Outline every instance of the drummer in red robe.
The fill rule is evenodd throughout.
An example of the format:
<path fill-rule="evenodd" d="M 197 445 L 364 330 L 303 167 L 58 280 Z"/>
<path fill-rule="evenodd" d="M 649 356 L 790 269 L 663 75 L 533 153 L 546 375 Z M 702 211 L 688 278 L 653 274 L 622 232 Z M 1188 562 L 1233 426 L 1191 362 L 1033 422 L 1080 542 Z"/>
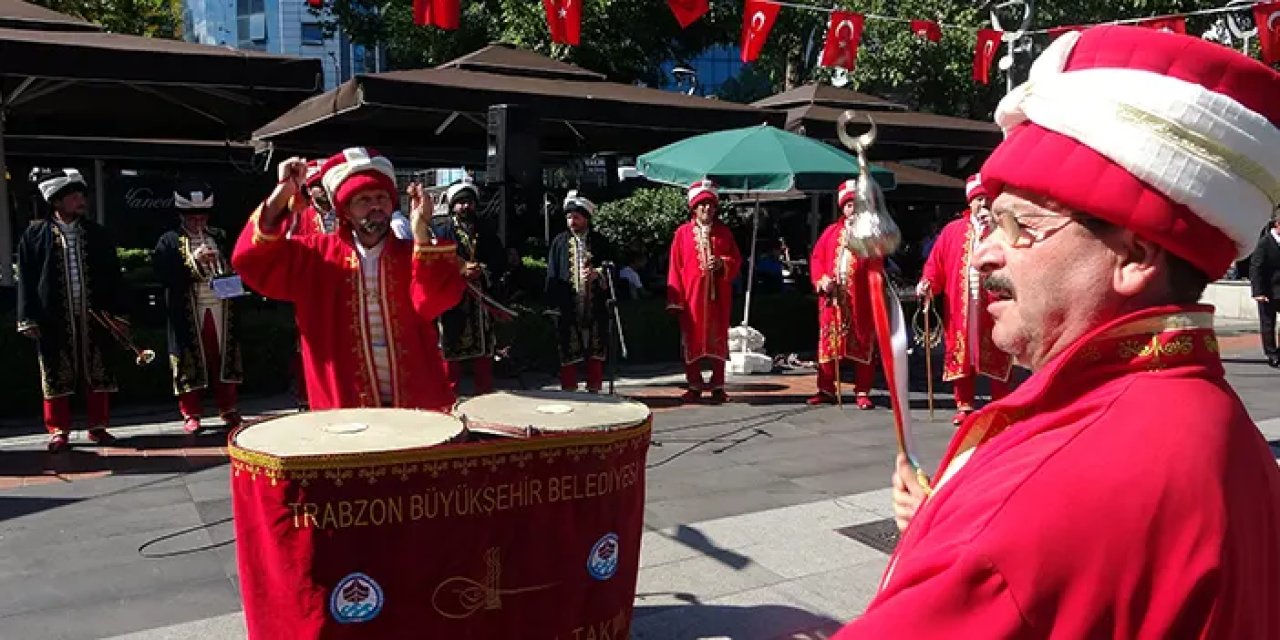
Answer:
<path fill-rule="evenodd" d="M 1212 324 L 1214 308 L 1197 303 L 1204 289 L 1251 249 L 1268 216 L 1280 205 L 1280 73 L 1226 47 L 1194 37 L 1136 27 L 1102 26 L 1058 37 L 1035 62 L 1028 83 L 1007 94 L 995 112 L 1006 138 L 981 169 L 997 229 L 980 246 L 975 258 L 998 301 L 991 304 L 994 342 L 1034 372 L 1016 391 L 967 418 L 951 443 L 927 499 L 903 459 L 894 480 L 895 513 L 905 530 L 867 612 L 835 638 L 1183 638 L 1246 639 L 1280 638 L 1280 471 L 1270 448 L 1225 377 Z"/>
<path fill-rule="evenodd" d="M 232 261 L 246 285 L 264 295 L 293 303 L 301 339 L 309 398 L 313 409 L 390 406 L 448 411 L 455 399 L 447 381 L 434 321 L 442 312 L 457 303 L 465 286 L 452 243 L 402 240 L 390 236 L 390 220 L 397 201 L 393 166 L 388 159 L 366 148 L 349 148 L 325 161 L 321 180 L 339 218 L 336 233 L 287 237 L 285 226 L 291 201 L 296 207 L 305 176 L 305 162 L 299 159 L 286 160 L 279 167 L 280 182 L 260 208 L 253 213 L 236 246 Z M 426 239 L 429 202 L 418 185 L 411 185 L 413 221 Z"/>
<path fill-rule="evenodd" d="M 807 402 L 811 405 L 836 403 L 837 397 L 836 384 L 839 366 L 844 363 L 852 364 L 854 372 L 854 391 L 858 408 L 868 410 L 875 407 L 869 396 L 875 373 L 872 363 L 874 341 L 869 282 L 859 260 L 849 248 L 847 240 L 851 238 L 853 221 L 856 214 L 856 180 L 843 182 L 838 191 L 838 202 L 843 215 L 823 232 L 811 254 L 811 279 L 819 297 L 819 329 L 817 391 Z"/>
<path fill-rule="evenodd" d="M 943 380 L 952 382 L 957 411 L 952 423 L 958 425 L 974 410 L 977 376 L 982 375 L 989 379 L 992 400 L 998 400 L 1008 394 L 1012 360 L 1010 356 L 996 348 L 991 339 L 992 318 L 985 307 L 991 296 L 982 290 L 981 279 L 974 257 L 977 245 L 990 230 L 990 214 L 987 208 L 987 198 L 979 176 L 972 176 L 965 185 L 970 207 L 967 214 L 947 224 L 941 232 L 925 264 L 922 278 L 917 287 L 917 294 L 923 301 L 940 292 L 945 298 L 945 336 L 946 356 L 943 368 Z"/>
<path fill-rule="evenodd" d="M 732 297 L 732 280 L 739 270 L 742 261 L 740 252 L 729 228 L 718 220 L 719 201 L 716 186 L 711 180 L 702 180 L 692 185 L 687 192 L 687 199 L 693 218 L 676 229 L 671 245 L 667 289 L 667 309 L 678 316 L 682 339 L 682 353 L 688 387 L 681 398 L 685 402 L 697 402 L 703 391 L 709 389 L 711 402 L 719 404 L 729 400 L 725 389 L 725 362 L 728 358 L 728 335 Z M 703 380 L 702 368 L 704 361 L 711 368 L 711 378 L 709 384 Z"/>

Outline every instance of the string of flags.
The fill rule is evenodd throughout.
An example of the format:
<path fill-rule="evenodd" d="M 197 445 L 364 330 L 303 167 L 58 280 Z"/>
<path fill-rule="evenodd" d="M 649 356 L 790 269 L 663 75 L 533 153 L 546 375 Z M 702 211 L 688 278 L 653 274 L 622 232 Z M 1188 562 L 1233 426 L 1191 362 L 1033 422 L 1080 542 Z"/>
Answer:
<path fill-rule="evenodd" d="M 973 32 L 975 27 L 946 24 L 939 21 L 888 16 L 815 6 L 782 0 L 745 0 L 740 40 L 742 62 L 752 62 L 758 58 L 782 6 L 831 14 L 819 65 L 853 71 L 865 24 L 869 20 L 905 23 L 908 29 L 923 41 L 934 43 L 942 41 L 944 29 Z M 580 45 L 581 19 L 581 0 L 542 0 L 552 42 L 574 46 Z M 1280 0 L 1252 4 L 1263 62 L 1270 65 L 1280 62 Z M 447 30 L 457 29 L 460 21 L 461 0 L 413 0 L 413 17 L 415 24 Z M 973 66 L 973 79 L 988 85 L 993 64 L 1005 38 L 1005 33 L 996 29 L 978 28 L 976 32 Z M 1186 17 L 1240 11 L 1243 7 L 1233 6 L 1158 16 L 1110 21 L 1104 24 L 1126 24 L 1186 34 Z M 709 11 L 709 0 L 665 0 L 681 28 L 686 28 Z M 1051 39 L 1092 25 L 1065 25 L 1025 32 L 1021 35 L 1048 35 Z M 320 7 L 324 0 L 306 0 L 310 6 Z"/>

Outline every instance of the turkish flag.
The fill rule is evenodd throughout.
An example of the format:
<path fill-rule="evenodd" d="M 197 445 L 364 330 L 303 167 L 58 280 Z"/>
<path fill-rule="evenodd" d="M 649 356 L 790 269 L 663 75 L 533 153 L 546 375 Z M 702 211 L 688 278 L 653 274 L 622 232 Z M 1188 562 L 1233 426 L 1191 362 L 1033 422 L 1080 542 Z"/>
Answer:
<path fill-rule="evenodd" d="M 770 31 L 776 20 L 780 5 L 764 0 L 747 0 L 745 5 L 741 39 L 742 46 L 741 57 L 742 62 L 751 62 L 757 59 Z"/>
<path fill-rule="evenodd" d="M 1258 4 L 1253 6 L 1253 13 L 1257 24 L 1259 41 L 1263 61 L 1270 66 L 1280 62 L 1280 1 L 1263 4 Z"/>
<path fill-rule="evenodd" d="M 985 85 L 989 83 L 992 64 L 999 49 L 1003 31 L 988 29 L 980 29 L 978 33 L 974 56 L 974 68 L 973 75 L 975 80 Z"/>
<path fill-rule="evenodd" d="M 686 28 L 691 24 L 696 21 L 709 10 L 709 0 L 667 0 L 668 5 L 681 27 Z"/>
<path fill-rule="evenodd" d="M 859 45 L 864 26 L 864 16 L 858 13 L 843 11 L 832 11 L 820 64 L 827 67 L 841 67 L 850 71 L 854 69 Z"/>
<path fill-rule="evenodd" d="M 421 26 L 434 26 L 441 29 L 453 30 L 458 28 L 460 21 L 460 0 L 413 0 L 413 19 L 415 24 Z"/>
<path fill-rule="evenodd" d="M 939 42 L 942 37 L 941 27 L 937 22 L 926 20 L 910 20 L 910 27 L 913 33 L 932 42 Z"/>
<path fill-rule="evenodd" d="M 1186 34 L 1186 22 L 1185 17 L 1179 16 L 1171 16 L 1173 17 L 1155 18 L 1137 23 L 1136 26 L 1144 27 L 1172 32 L 1182 34 Z"/>
<path fill-rule="evenodd" d="M 543 0 L 547 21 L 553 42 L 577 46 L 580 41 L 581 0 Z"/>
<path fill-rule="evenodd" d="M 307 0 L 307 5 L 313 8 L 319 8 L 323 6 L 323 0 Z"/>

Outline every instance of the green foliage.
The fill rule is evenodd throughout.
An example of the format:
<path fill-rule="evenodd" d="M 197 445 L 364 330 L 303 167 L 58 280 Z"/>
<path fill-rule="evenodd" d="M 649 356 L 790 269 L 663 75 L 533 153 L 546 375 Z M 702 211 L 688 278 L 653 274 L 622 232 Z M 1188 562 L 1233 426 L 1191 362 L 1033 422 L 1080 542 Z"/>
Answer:
<path fill-rule="evenodd" d="M 463 3 L 459 30 L 445 31 L 413 25 L 411 0 L 332 0 L 322 15 L 332 28 L 341 27 L 357 44 L 386 44 L 391 68 L 413 68 L 434 66 L 466 54 L 495 41 L 507 42 L 606 74 L 612 80 L 622 82 L 640 81 L 656 86 L 662 79 L 659 66 L 664 60 L 686 58 L 716 42 L 723 41 L 720 32 L 698 23 L 682 31 L 664 2 L 649 0 L 585 0 L 582 9 L 581 46 L 571 47 L 551 43 L 542 3 L 528 0 L 481 0 Z"/>
<path fill-rule="evenodd" d="M 665 256 L 670 245 L 670 240 L 677 227 L 689 219 L 689 211 L 683 191 L 676 187 L 639 188 L 629 197 L 603 204 L 594 217 L 593 223 L 596 230 L 606 236 L 618 251 L 625 252 L 644 253 L 652 259 Z"/>
<path fill-rule="evenodd" d="M 173 39 L 181 37 L 181 0 L 28 0 L 34 3 L 56 11 L 74 16 L 100 25 L 110 32 L 124 34 Z"/>

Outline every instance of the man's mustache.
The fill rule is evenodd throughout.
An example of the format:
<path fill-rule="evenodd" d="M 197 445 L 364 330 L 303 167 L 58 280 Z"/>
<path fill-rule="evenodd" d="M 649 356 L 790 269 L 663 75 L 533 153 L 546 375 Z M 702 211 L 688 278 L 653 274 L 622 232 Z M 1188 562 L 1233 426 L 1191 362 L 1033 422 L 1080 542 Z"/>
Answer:
<path fill-rule="evenodd" d="M 998 273 L 994 273 L 987 276 L 983 285 L 984 289 L 995 294 L 1002 294 L 1011 298 L 1015 296 L 1015 291 L 1013 283 L 1007 276 Z"/>

